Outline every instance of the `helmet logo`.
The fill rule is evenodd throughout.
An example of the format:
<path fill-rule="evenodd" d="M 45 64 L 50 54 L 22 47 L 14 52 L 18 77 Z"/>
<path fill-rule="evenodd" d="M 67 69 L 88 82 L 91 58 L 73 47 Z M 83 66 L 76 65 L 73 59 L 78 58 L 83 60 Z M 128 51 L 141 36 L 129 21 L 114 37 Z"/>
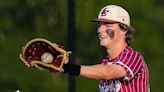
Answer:
<path fill-rule="evenodd" d="M 108 14 L 106 13 L 110 11 L 106 9 L 108 8 L 104 8 L 101 13 L 101 16 L 106 16 Z"/>

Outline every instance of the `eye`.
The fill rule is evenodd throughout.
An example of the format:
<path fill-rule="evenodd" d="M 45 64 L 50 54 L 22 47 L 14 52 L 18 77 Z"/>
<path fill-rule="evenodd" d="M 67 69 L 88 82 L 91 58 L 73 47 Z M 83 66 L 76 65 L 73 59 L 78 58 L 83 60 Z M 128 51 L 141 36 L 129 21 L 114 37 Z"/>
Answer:
<path fill-rule="evenodd" d="M 108 24 L 104 22 L 98 22 L 97 25 L 97 27 L 99 27 L 103 25 L 104 26 L 106 26 Z"/>
<path fill-rule="evenodd" d="M 112 25 L 106 25 L 106 27 L 112 27 Z"/>
<path fill-rule="evenodd" d="M 106 27 L 109 29 L 113 28 L 111 24 L 107 24 Z"/>

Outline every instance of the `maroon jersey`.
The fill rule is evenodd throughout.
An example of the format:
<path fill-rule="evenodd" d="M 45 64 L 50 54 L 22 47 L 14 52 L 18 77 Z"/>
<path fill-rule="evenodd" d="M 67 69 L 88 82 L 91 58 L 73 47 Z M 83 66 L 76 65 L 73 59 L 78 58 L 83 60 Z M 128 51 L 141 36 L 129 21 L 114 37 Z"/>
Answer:
<path fill-rule="evenodd" d="M 100 92 L 149 92 L 149 74 L 148 69 L 143 57 L 139 53 L 135 51 L 131 48 L 127 46 L 116 58 L 111 60 L 110 58 L 104 59 L 102 62 L 102 64 L 115 64 L 119 65 L 123 67 L 127 73 L 127 76 L 122 78 L 110 80 L 101 80 L 99 86 Z"/>

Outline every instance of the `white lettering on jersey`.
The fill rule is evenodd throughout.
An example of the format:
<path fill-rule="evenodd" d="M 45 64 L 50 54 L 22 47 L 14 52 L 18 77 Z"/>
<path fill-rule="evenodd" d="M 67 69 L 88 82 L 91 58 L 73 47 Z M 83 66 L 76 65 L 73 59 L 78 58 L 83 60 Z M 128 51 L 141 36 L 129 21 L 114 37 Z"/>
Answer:
<path fill-rule="evenodd" d="M 99 86 L 100 92 L 119 92 L 121 88 L 121 84 L 119 80 L 101 80 Z"/>

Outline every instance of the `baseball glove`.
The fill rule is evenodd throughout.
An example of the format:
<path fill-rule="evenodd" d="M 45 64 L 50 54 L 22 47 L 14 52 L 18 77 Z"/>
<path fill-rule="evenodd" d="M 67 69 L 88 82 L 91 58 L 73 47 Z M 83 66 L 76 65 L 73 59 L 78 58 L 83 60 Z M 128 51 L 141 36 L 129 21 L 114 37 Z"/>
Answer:
<path fill-rule="evenodd" d="M 45 39 L 39 38 L 35 38 L 28 42 L 27 43 L 23 48 L 23 50 L 20 54 L 20 58 L 25 64 L 26 65 L 31 68 L 35 68 L 41 70 L 48 70 L 58 72 L 64 72 L 63 66 L 66 61 L 67 61 L 69 57 L 69 53 L 71 52 L 68 52 L 61 46 L 55 43 L 53 43 Z M 42 57 L 43 54 L 47 52 L 51 54 L 52 58 L 52 62 L 46 63 L 48 62 L 43 62 Z"/>

